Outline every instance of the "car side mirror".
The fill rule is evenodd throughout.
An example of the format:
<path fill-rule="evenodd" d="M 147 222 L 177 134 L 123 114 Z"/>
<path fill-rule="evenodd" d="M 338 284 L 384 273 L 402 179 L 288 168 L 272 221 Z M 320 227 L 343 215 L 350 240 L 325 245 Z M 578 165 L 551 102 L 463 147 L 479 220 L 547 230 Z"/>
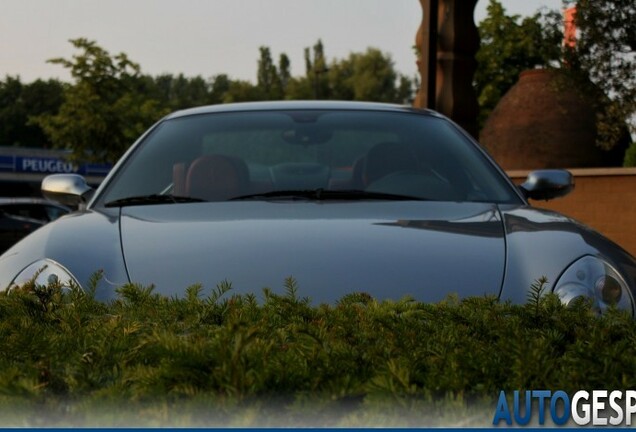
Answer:
<path fill-rule="evenodd" d="M 44 178 L 41 185 L 42 194 L 47 198 L 58 203 L 74 207 L 78 207 L 81 204 L 86 203 L 93 193 L 93 188 L 88 185 L 84 177 L 77 174 L 53 174 Z"/>
<path fill-rule="evenodd" d="M 567 170 L 553 169 L 531 171 L 525 182 L 518 187 L 527 198 L 538 200 L 549 200 L 567 195 L 574 187 L 573 175 Z"/>

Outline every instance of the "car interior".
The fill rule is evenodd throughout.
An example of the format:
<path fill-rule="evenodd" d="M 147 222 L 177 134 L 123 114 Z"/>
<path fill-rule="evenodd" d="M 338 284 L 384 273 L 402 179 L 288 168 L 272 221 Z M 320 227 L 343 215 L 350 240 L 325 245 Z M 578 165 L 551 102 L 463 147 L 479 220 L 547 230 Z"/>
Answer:
<path fill-rule="evenodd" d="M 423 167 L 407 144 L 396 142 L 382 142 L 375 145 L 365 154 L 359 157 L 349 166 L 333 169 L 329 165 L 312 162 L 288 162 L 271 165 L 264 171 L 252 174 L 256 169 L 239 157 L 223 154 L 208 154 L 200 156 L 188 164 L 181 162 L 173 165 L 172 194 L 178 196 L 186 196 L 198 198 L 208 201 L 221 201 L 240 196 L 274 191 L 327 189 L 325 190 L 369 190 L 386 193 L 411 187 L 418 198 L 424 192 L 429 199 L 451 199 L 459 197 L 448 182 L 428 167 Z"/>
<path fill-rule="evenodd" d="M 167 122 L 132 155 L 123 168 L 123 173 L 110 185 L 103 199 L 104 203 L 122 198 L 156 194 L 218 202 L 249 195 L 269 194 L 277 192 L 342 191 L 358 191 L 436 201 L 507 201 L 516 199 L 488 165 L 483 163 L 478 152 L 450 127 L 442 121 L 426 118 L 416 120 L 411 116 L 383 118 L 376 122 L 356 113 L 315 114 L 292 119 L 288 113 L 264 114 L 249 114 L 250 121 L 238 121 L 248 115 L 195 116 Z"/>

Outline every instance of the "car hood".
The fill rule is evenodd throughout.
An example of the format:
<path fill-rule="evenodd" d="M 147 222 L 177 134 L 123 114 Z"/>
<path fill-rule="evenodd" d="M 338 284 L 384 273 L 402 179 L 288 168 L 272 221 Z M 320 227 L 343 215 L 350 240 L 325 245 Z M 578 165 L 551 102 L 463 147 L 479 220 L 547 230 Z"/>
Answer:
<path fill-rule="evenodd" d="M 285 279 L 292 276 L 298 284 L 298 295 L 311 298 L 314 303 L 332 303 L 351 292 L 365 292 L 378 299 L 412 297 L 421 301 L 440 301 L 453 292 L 462 297 L 500 294 L 505 263 L 505 243 L 501 215 L 495 205 L 478 203 L 402 202 L 226 202 L 123 207 L 120 218 L 123 255 L 131 282 L 155 286 L 155 291 L 167 295 L 181 295 L 189 285 L 201 283 L 207 292 L 223 281 L 231 281 L 233 293 L 253 293 L 260 295 L 264 286 L 282 294 Z"/>

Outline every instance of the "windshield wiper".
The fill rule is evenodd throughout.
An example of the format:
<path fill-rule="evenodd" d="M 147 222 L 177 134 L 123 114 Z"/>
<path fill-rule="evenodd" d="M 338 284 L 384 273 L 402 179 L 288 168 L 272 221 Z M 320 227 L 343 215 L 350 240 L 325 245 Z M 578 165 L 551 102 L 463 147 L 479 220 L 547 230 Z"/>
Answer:
<path fill-rule="evenodd" d="M 244 195 L 231 198 L 228 201 L 249 200 L 264 200 L 271 199 L 296 200 L 300 199 L 311 200 L 379 200 L 405 201 L 408 200 L 425 201 L 425 199 L 418 197 L 389 193 L 358 190 L 327 190 L 321 188 L 310 190 L 284 190 Z"/>
<path fill-rule="evenodd" d="M 134 196 L 115 200 L 105 203 L 105 207 L 119 207 L 139 205 L 167 204 L 180 203 L 203 202 L 204 200 L 197 198 L 181 196 L 177 196 L 168 194 L 163 195 L 161 194 L 150 194 L 152 195 Z"/>

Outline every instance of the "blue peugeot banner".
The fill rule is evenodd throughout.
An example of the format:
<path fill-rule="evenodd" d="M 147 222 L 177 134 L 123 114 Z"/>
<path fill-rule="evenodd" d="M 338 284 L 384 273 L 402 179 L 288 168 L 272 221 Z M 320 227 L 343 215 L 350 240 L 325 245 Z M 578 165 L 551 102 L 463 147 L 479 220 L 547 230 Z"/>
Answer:
<path fill-rule="evenodd" d="M 50 157 L 22 156 L 0 156 L 0 172 L 27 173 L 56 174 L 54 173 L 75 173 L 88 176 L 104 176 L 112 169 L 112 164 L 84 164 L 78 165 L 60 158 Z"/>

